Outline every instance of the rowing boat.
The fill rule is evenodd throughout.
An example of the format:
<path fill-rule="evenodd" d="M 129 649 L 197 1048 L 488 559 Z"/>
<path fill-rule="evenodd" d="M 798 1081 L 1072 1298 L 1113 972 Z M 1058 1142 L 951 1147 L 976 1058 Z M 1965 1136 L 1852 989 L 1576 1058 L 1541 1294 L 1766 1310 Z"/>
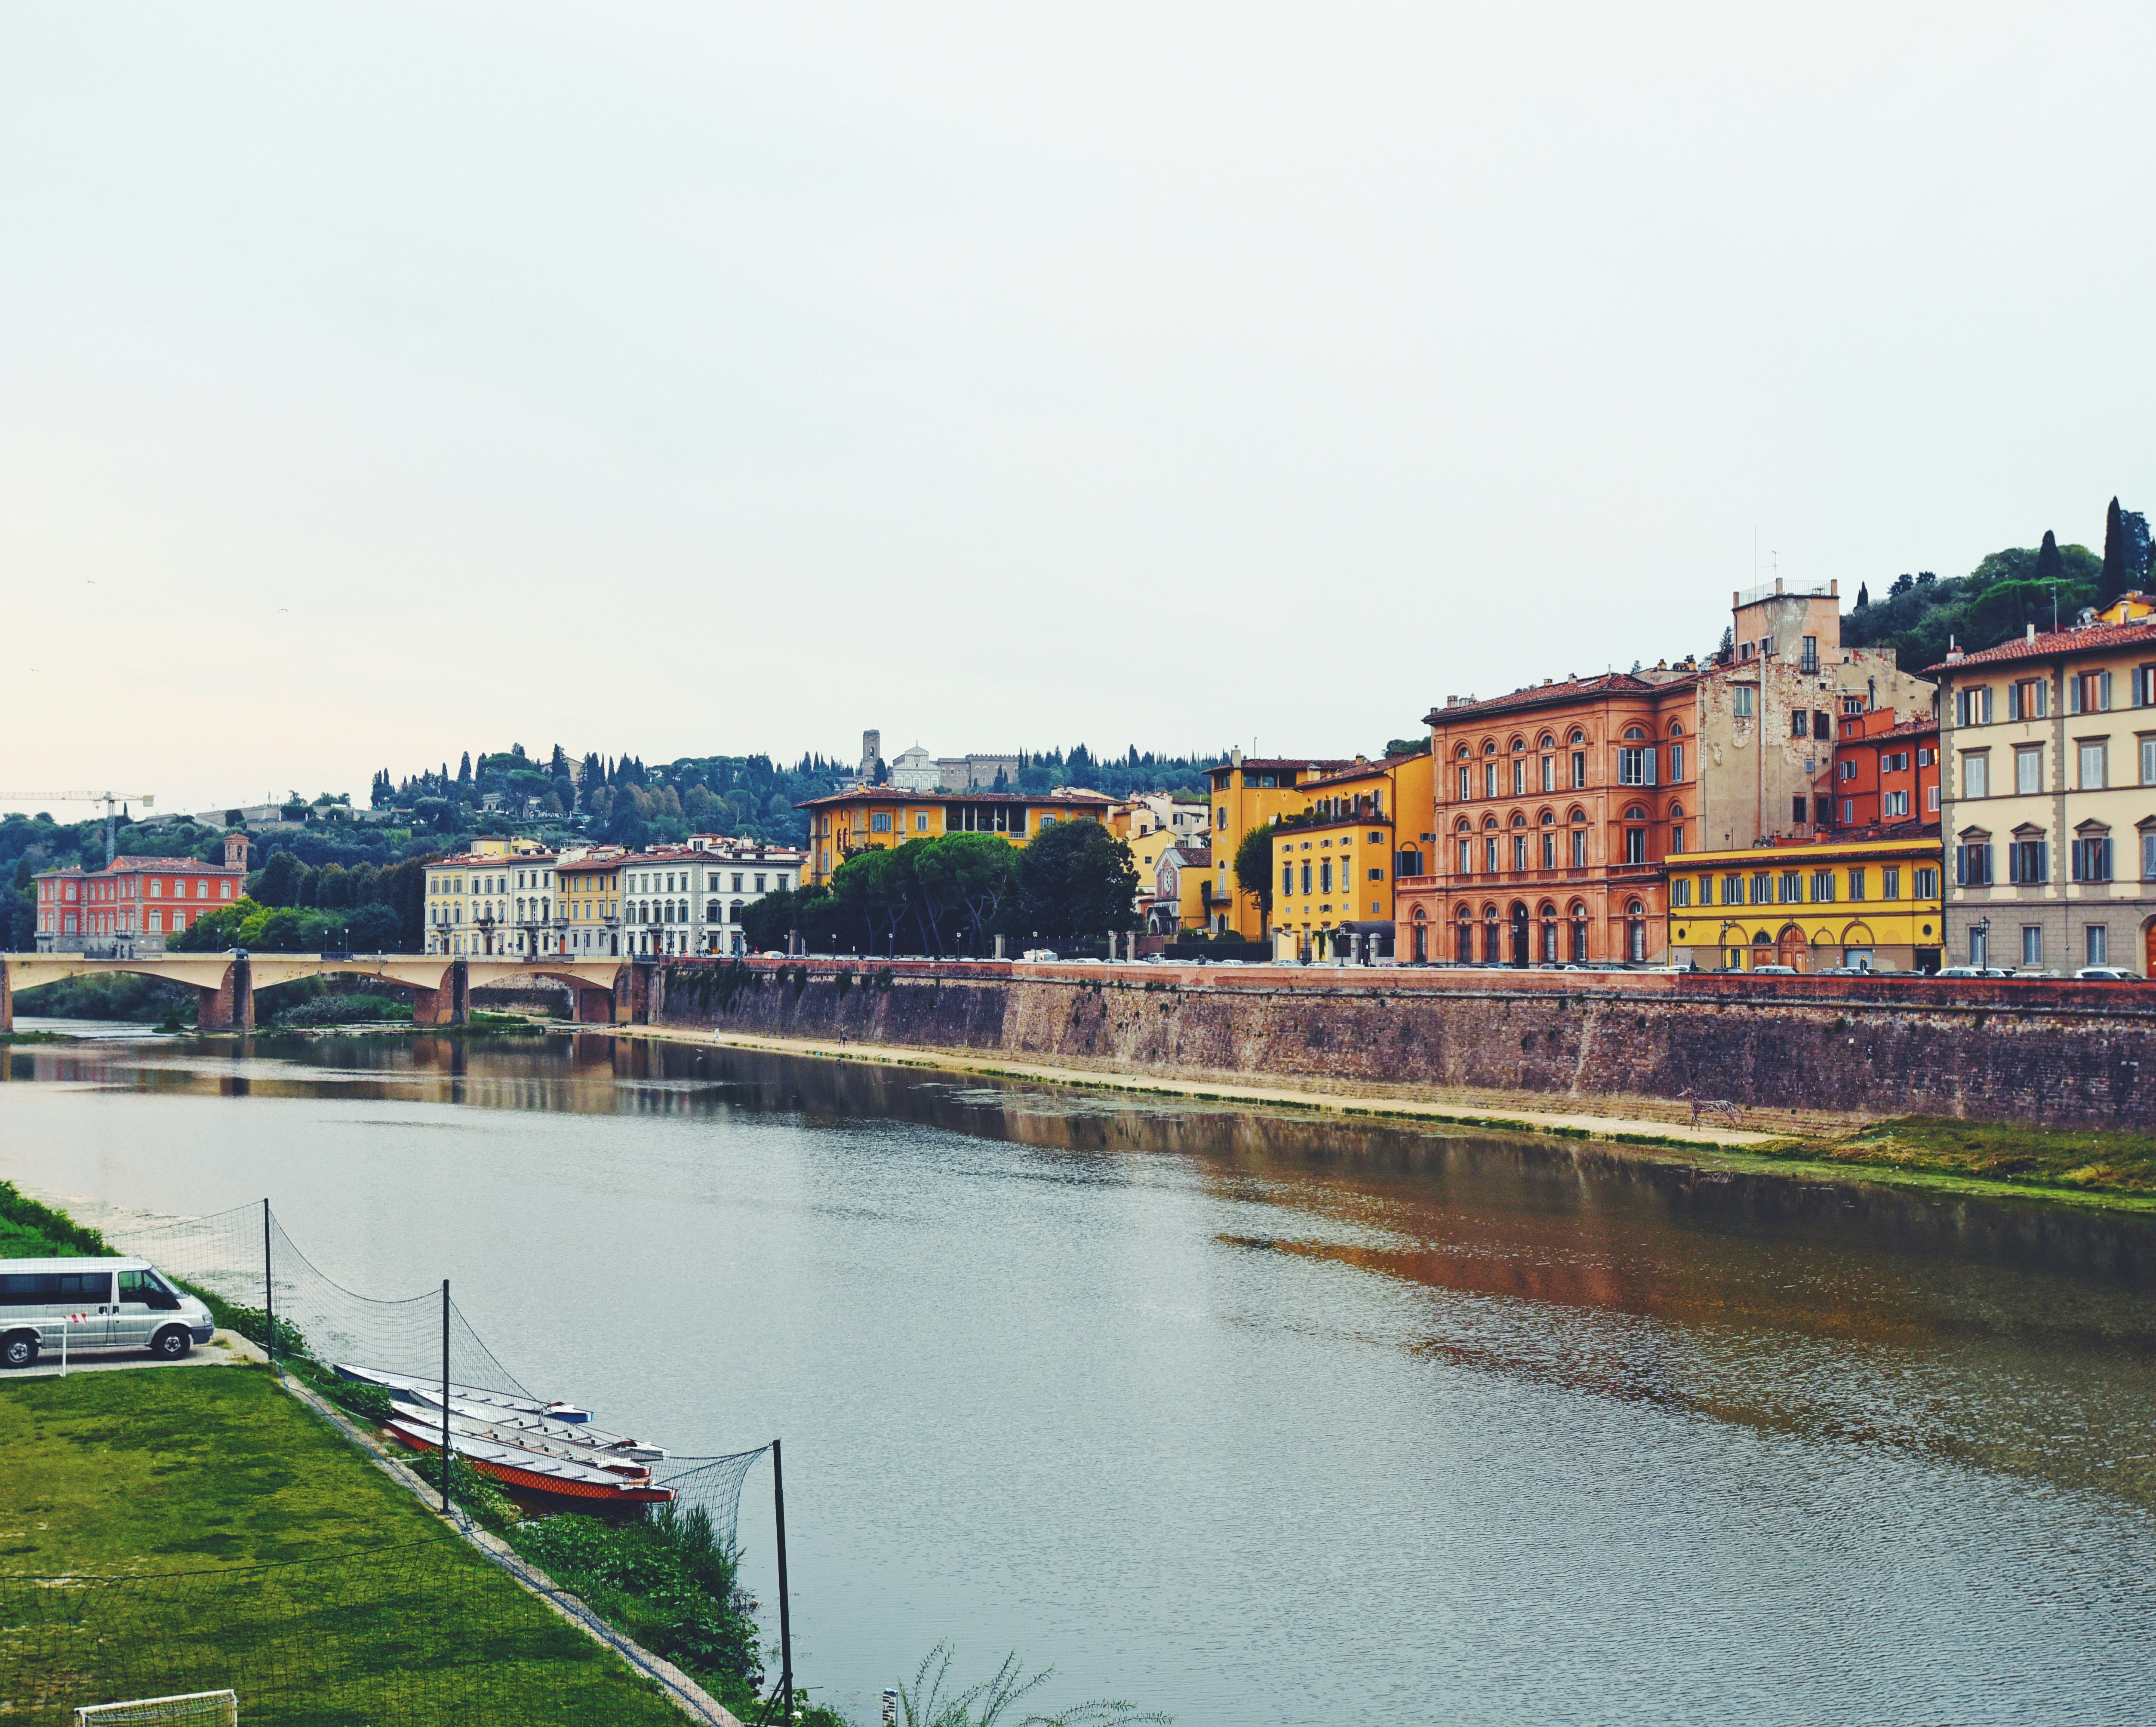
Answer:
<path fill-rule="evenodd" d="M 521 1396 L 452 1382 L 447 1386 L 453 1402 L 459 1400 L 501 1412 L 543 1417 L 559 1422 L 582 1423 L 589 1422 L 590 1412 L 571 1404 Z M 431 1396 L 438 1407 L 442 1388 L 441 1381 L 346 1364 L 331 1364 L 335 1371 L 349 1381 L 380 1386 L 408 1401 L 415 1396 Z"/>
<path fill-rule="evenodd" d="M 455 1432 L 454 1424 L 449 1442 L 454 1453 L 466 1459 L 475 1468 L 524 1493 L 589 1501 L 596 1500 L 627 1504 L 668 1504 L 675 1499 L 673 1489 L 652 1484 L 648 1479 L 625 1479 L 619 1473 Z M 402 1443 L 420 1453 L 439 1455 L 443 1440 L 439 1427 L 431 1431 L 417 1420 L 398 1415 L 388 1423 L 390 1432 Z"/>
<path fill-rule="evenodd" d="M 484 1422 L 510 1435 L 518 1434 L 641 1463 L 662 1461 L 668 1455 L 665 1448 L 608 1432 L 584 1423 L 568 1423 L 555 1418 L 493 1408 L 454 1395 L 448 1402 L 451 1414 Z M 443 1403 L 439 1388 L 419 1388 L 400 1396 L 399 1401 L 439 1412 Z M 505 1443 L 526 1443 L 526 1438 L 509 1437 Z"/>

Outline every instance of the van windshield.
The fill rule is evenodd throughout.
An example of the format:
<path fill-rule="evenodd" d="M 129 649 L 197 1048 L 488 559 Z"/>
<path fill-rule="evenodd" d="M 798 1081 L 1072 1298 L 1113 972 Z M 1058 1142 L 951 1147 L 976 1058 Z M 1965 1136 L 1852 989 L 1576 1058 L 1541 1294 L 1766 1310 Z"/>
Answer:
<path fill-rule="evenodd" d="M 158 1309 L 177 1309 L 179 1304 L 177 1294 L 152 1269 L 123 1270 L 120 1273 L 118 1299 L 122 1303 L 135 1302 Z"/>

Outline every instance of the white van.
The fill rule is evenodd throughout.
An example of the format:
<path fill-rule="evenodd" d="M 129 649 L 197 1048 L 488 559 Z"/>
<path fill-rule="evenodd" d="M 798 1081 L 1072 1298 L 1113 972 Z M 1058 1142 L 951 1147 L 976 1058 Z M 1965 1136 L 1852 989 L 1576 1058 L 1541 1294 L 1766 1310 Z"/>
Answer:
<path fill-rule="evenodd" d="M 0 1366 L 18 1370 L 34 1364 L 42 1349 L 57 1349 L 64 1328 L 69 1351 L 103 1349 L 143 1350 L 162 1360 L 177 1361 L 212 1336 L 214 1322 L 201 1301 L 180 1291 L 143 1258 L 83 1258 L 0 1260 Z"/>

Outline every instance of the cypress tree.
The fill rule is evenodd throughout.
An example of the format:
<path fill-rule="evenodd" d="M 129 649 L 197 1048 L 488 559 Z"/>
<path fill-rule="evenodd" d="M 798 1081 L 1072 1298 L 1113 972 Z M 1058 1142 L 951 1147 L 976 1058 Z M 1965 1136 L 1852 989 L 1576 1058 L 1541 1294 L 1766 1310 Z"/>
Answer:
<path fill-rule="evenodd" d="M 2099 585 L 2098 604 L 2107 605 L 2133 587 L 2138 572 L 2129 571 L 2129 559 L 2119 500 L 2115 495 L 2107 507 L 2102 563 Z M 2048 533 L 2046 542 L 2047 547 L 2053 544 Z"/>
<path fill-rule="evenodd" d="M 2046 530 L 2035 561 L 2032 580 L 2040 583 L 2064 580 L 2063 562 L 2053 531 Z"/>
<path fill-rule="evenodd" d="M 1861 610 L 1868 607 L 1869 603 L 1868 592 L 1868 586 L 1861 582 L 1859 592 L 1856 603 L 1857 609 Z"/>

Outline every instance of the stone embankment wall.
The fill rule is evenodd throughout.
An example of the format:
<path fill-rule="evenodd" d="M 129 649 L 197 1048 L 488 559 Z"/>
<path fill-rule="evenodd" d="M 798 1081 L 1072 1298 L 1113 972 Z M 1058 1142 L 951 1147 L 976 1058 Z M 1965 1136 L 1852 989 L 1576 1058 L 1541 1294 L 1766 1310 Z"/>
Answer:
<path fill-rule="evenodd" d="M 776 1036 L 951 1050 L 1127 1074 L 1217 1079 L 1404 1096 L 1499 1098 L 1537 1107 L 1670 1117 L 1686 1114 L 1686 1095 L 1733 1101 L 1753 1126 L 1804 1125 L 1911 1114 L 2076 1127 L 2156 1127 L 2156 986 L 1671 975 L 898 962 L 813 961 L 680 963 L 660 966 L 645 992 L 654 1022 Z"/>

